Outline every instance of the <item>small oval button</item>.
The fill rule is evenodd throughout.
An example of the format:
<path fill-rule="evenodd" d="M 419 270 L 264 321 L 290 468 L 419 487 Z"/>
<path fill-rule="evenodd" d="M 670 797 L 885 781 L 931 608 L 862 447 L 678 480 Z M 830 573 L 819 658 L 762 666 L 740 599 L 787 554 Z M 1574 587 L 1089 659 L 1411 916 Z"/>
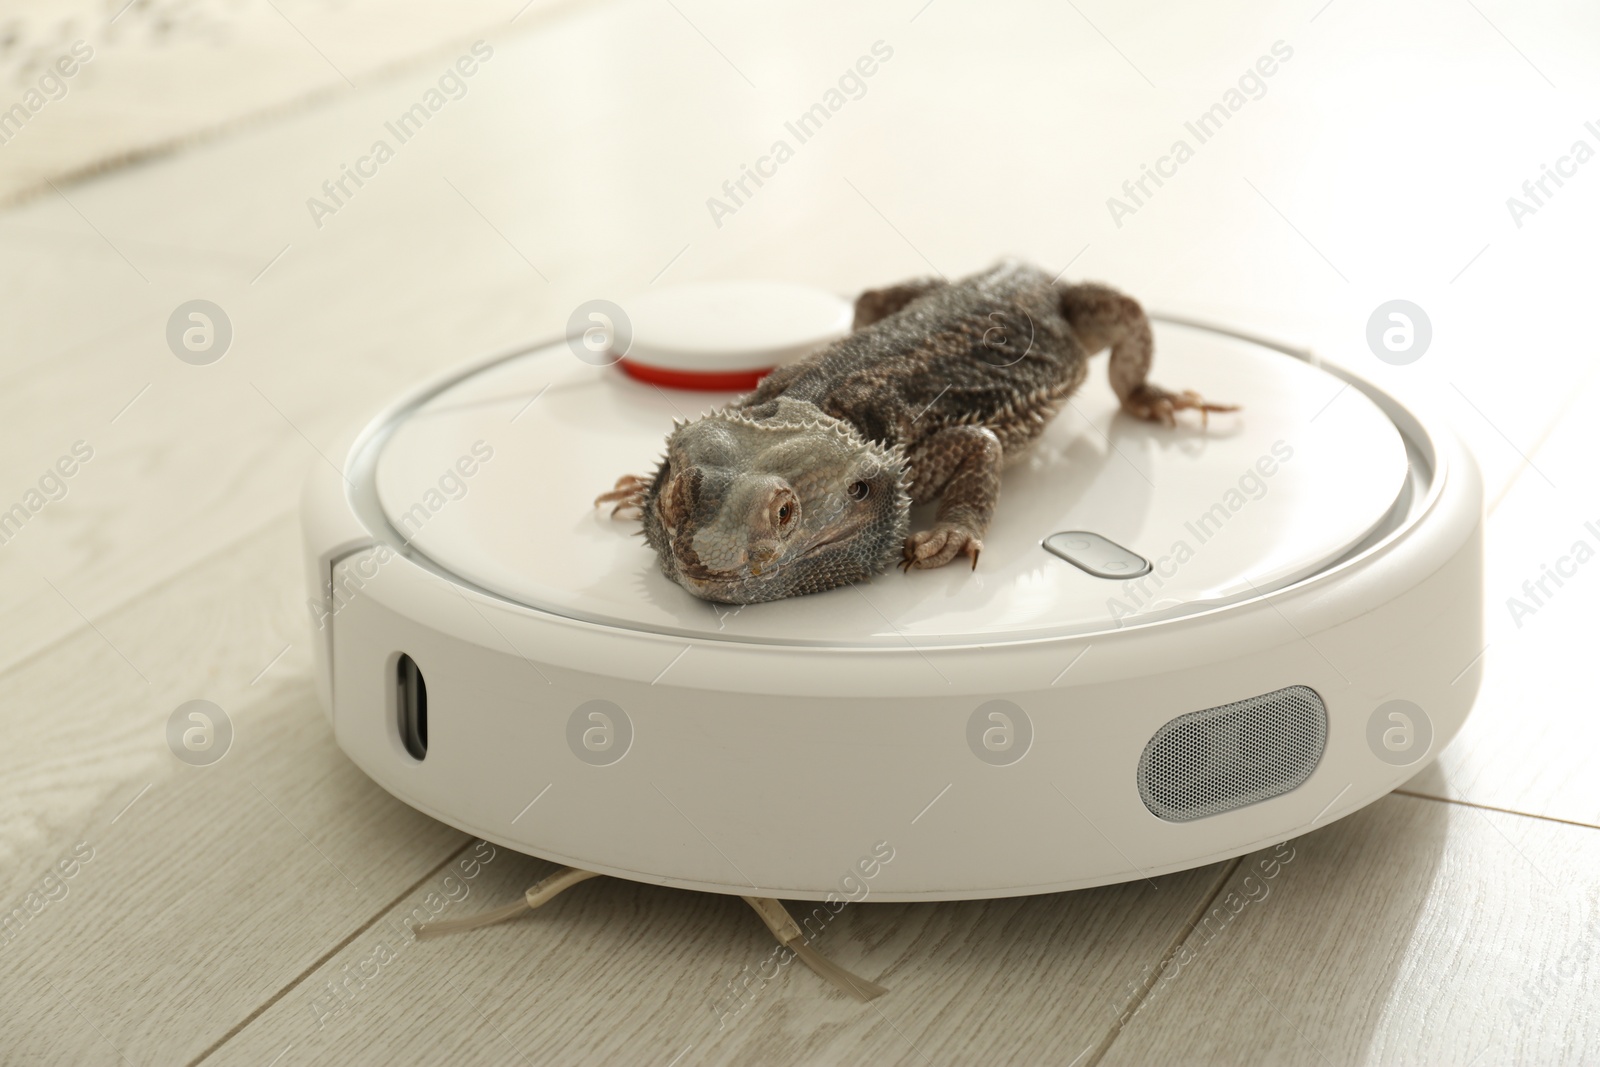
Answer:
<path fill-rule="evenodd" d="M 1046 550 L 1076 566 L 1092 576 L 1108 579 L 1125 579 L 1138 577 L 1150 572 L 1152 566 L 1148 560 L 1098 534 L 1087 531 L 1065 531 L 1055 533 L 1045 538 L 1041 544 Z"/>

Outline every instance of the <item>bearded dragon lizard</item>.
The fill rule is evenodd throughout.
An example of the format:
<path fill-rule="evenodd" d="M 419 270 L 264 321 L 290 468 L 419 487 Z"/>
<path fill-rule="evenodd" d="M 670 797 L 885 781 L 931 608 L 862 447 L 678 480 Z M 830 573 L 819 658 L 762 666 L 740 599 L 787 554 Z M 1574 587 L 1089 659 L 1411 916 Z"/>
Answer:
<path fill-rule="evenodd" d="M 1175 425 L 1178 411 L 1226 412 L 1236 407 L 1208 402 L 1192 391 L 1170 392 L 1147 381 L 1154 348 L 1149 321 L 1137 301 L 1099 284 L 1058 284 L 1036 267 L 1010 260 L 956 282 L 930 277 L 863 293 L 856 302 L 852 333 L 805 359 L 776 368 L 754 391 L 693 421 L 676 420 L 663 457 L 652 476 L 623 476 L 595 505 L 613 504 L 613 516 L 641 518 L 643 534 L 667 576 L 698 598 L 742 605 L 822 591 L 870 577 L 898 561 L 905 569 L 934 569 L 965 555 L 975 569 L 999 496 L 1002 464 L 1037 438 L 1087 375 L 1089 356 L 1110 347 L 1109 377 L 1123 410 L 1133 417 Z M 909 533 L 911 504 L 938 500 L 933 528 Z"/>

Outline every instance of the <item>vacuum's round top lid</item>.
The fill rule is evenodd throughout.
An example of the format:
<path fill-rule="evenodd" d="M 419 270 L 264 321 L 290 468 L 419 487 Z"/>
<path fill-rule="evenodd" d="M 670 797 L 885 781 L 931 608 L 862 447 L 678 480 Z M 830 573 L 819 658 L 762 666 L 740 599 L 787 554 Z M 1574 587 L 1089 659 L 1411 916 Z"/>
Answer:
<path fill-rule="evenodd" d="M 377 497 L 393 529 L 442 571 L 533 609 L 602 624 L 708 640 L 870 647 L 987 643 L 1097 631 L 1199 611 L 1282 587 L 1325 568 L 1369 535 L 1397 505 L 1409 476 L 1406 446 L 1392 421 L 1364 394 L 1300 360 L 1231 336 L 1189 327 L 1157 326 L 1154 381 L 1243 406 L 1202 426 L 1191 412 L 1176 430 L 1123 415 L 1106 380 L 1105 357 L 1093 359 L 1089 378 L 1031 450 L 1006 468 L 1000 501 L 976 571 L 964 559 L 938 571 L 885 572 L 869 582 L 808 596 L 742 607 L 700 601 L 662 575 L 636 521 L 617 521 L 591 503 L 623 474 L 650 474 L 675 417 L 692 418 L 733 396 L 662 389 L 581 360 L 560 341 L 467 375 L 396 419 L 372 469 Z M 932 507 L 913 510 L 913 530 L 931 524 Z"/>
<path fill-rule="evenodd" d="M 646 293 L 629 301 L 626 311 L 630 336 L 625 351 L 614 353 L 633 362 L 688 373 L 772 368 L 802 356 L 850 332 L 854 305 L 832 293 L 790 283 L 750 279 L 730 281 L 687 283 Z"/>

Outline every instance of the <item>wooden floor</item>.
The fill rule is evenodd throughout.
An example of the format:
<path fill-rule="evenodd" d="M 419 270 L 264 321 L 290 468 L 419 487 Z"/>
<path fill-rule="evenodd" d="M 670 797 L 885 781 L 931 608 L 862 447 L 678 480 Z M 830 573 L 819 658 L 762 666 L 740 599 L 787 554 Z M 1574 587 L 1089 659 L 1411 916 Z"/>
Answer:
<path fill-rule="evenodd" d="M 1593 318 L 1600 170 L 1573 143 L 1600 148 L 1600 13 L 1504 0 L 1198 5 L 897 0 L 875 5 L 633 0 L 565 4 L 477 3 L 455 24 L 408 22 L 410 4 L 276 2 L 308 69 L 326 60 L 352 79 L 252 88 L 249 63 L 143 58 L 109 45 L 97 61 L 116 90 L 52 100 L 0 154 L 0 330 L 0 507 L 33 513 L 0 547 L 0 920 L 0 1064 L 832 1063 L 1600 1063 L 1600 717 L 1592 677 L 1600 614 L 1600 563 L 1583 565 L 1528 613 L 1507 606 L 1600 525 L 1600 383 Z M 599 879 L 521 922 L 412 944 L 407 917 L 441 907 L 460 916 L 513 899 L 549 865 L 480 844 L 397 803 L 348 763 L 315 702 L 295 508 L 304 471 L 408 383 L 487 350 L 559 330 L 578 302 L 696 278 L 769 275 L 847 291 L 933 270 L 964 273 L 1006 252 L 1128 288 L 1150 305 L 1291 337 L 1435 406 L 1470 443 L 1489 485 L 1486 681 L 1472 720 L 1436 763 L 1382 802 L 1265 854 L 1126 886 L 1016 900 L 848 908 L 823 941 L 827 955 L 892 991 L 862 1006 L 794 967 L 759 981 L 771 938 L 738 900 Z M 470 48 L 476 26 L 493 56 L 362 185 L 320 212 L 309 206 Z M 724 190 L 878 42 L 893 53 L 770 178 L 734 203 Z M 208 768 L 180 764 L 165 742 L 167 716 L 190 698 L 218 703 L 235 730 L 228 756 Z M 1395 297 L 1419 303 L 1432 321 L 1431 349 L 1409 367 L 1379 363 L 1364 342 L 1369 315 Z M 199 297 L 222 306 L 234 329 L 226 357 L 205 367 L 175 359 L 164 336 L 173 309 Z M 1186 130 L 1278 44 L 1278 61 L 1203 144 Z M 1127 190 L 1182 137 L 1194 151 L 1162 184 Z M 0 111 L 38 78 L 4 65 Z M 249 1 L 216 9 L 247 29 L 273 10 Z M 101 34 L 118 5 L 84 6 L 83 36 Z M 1229 897 L 1249 901 L 1221 926 L 1196 921 Z M 77 448 L 70 479 L 44 476 Z"/>

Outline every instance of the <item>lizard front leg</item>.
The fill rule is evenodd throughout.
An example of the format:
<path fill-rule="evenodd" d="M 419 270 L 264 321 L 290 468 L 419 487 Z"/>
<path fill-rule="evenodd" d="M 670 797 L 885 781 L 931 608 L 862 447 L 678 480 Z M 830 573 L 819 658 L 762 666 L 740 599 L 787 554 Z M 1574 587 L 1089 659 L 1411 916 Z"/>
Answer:
<path fill-rule="evenodd" d="M 994 432 L 982 426 L 965 425 L 942 428 L 910 449 L 911 495 L 914 502 L 940 500 L 933 529 L 915 532 L 905 541 L 903 568 L 929 569 L 950 563 L 957 555 L 970 555 L 974 570 L 982 547 L 982 538 L 991 519 L 998 499 L 1003 455 L 1002 445 Z"/>

